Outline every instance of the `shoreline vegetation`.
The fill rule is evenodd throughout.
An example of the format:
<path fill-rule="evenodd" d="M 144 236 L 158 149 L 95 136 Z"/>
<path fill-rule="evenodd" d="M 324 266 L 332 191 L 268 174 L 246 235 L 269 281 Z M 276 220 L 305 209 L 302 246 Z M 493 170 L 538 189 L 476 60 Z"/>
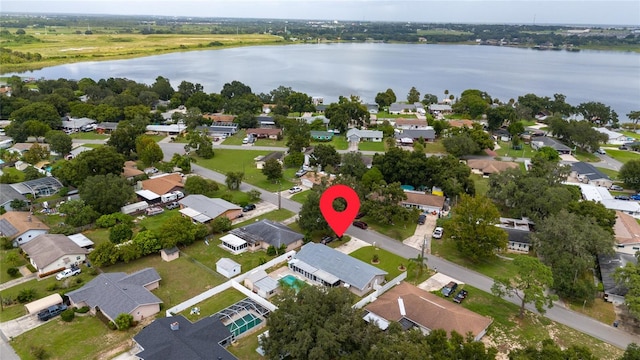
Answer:
<path fill-rule="evenodd" d="M 590 50 L 640 53 L 640 35 L 628 29 L 598 27 L 576 29 L 568 26 L 534 25 L 409 24 L 374 22 L 343 22 L 288 20 L 224 19 L 210 19 L 170 18 L 137 16 L 129 18 L 94 16 L 51 15 L 46 18 L 38 18 L 37 24 L 33 18 L 8 14 L 0 16 L 0 75 L 12 73 L 26 73 L 48 67 L 81 62 L 119 60 L 190 51 L 222 49 L 247 46 L 347 43 L 372 43 L 504 46 L 508 47 L 534 49 L 542 51 L 573 51 Z"/>

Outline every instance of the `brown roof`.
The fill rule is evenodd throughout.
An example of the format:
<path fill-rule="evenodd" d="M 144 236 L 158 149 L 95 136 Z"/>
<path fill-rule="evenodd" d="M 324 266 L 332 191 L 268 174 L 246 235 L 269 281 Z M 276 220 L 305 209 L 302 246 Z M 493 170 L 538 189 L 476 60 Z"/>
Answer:
<path fill-rule="evenodd" d="M 454 330 L 463 336 L 469 332 L 473 333 L 474 337 L 486 330 L 493 320 L 466 309 L 459 305 L 430 293 L 407 283 L 403 282 L 382 295 L 375 301 L 366 306 L 366 310 L 390 321 L 398 321 L 405 318 L 430 330 L 443 329 L 449 334 Z M 398 301 L 399 297 L 403 301 L 406 315 L 401 315 Z"/>
<path fill-rule="evenodd" d="M 10 211 L 0 216 L 0 222 L 7 222 L 18 231 L 11 234 L 3 234 L 3 236 L 7 236 L 11 240 L 31 229 L 40 229 L 49 230 L 48 226 L 35 216 L 31 215 L 31 212 L 14 211 Z M 4 226 L 0 226 L 0 229 L 4 228 Z"/>
<path fill-rule="evenodd" d="M 400 203 L 406 204 L 410 204 L 430 206 L 434 207 L 443 208 L 445 199 L 444 197 L 430 194 L 422 193 L 411 192 L 405 191 L 407 198 Z"/>
<path fill-rule="evenodd" d="M 236 116 L 234 115 L 228 115 L 216 113 L 217 114 L 203 114 L 204 118 L 212 120 L 214 122 L 233 122 Z"/>
<path fill-rule="evenodd" d="M 124 163 L 123 172 L 123 176 L 126 178 L 134 177 L 140 175 L 144 174 L 145 173 L 137 168 L 137 164 L 133 161 L 127 161 Z"/>
<path fill-rule="evenodd" d="M 23 152 L 30 150 L 36 143 L 15 143 L 11 148 Z M 40 147 L 46 148 L 48 151 L 49 147 L 49 144 L 43 143 L 37 143 Z"/>
<path fill-rule="evenodd" d="M 428 124 L 426 120 L 409 119 L 405 119 L 399 118 L 395 120 L 395 124 L 398 125 L 406 125 L 423 126 L 427 126 Z"/>
<path fill-rule="evenodd" d="M 21 247 L 35 263 L 37 268 L 40 269 L 44 268 L 64 256 L 69 255 L 74 255 L 87 254 L 89 250 L 83 249 L 65 235 L 59 234 L 43 234 L 36 237 L 32 240 L 21 246 Z"/>
<path fill-rule="evenodd" d="M 621 244 L 635 244 L 640 243 L 640 224 L 631 216 L 620 211 L 616 211 L 616 222 L 614 226 L 614 230 L 616 243 Z"/>
<path fill-rule="evenodd" d="M 184 184 L 182 182 L 182 176 L 177 173 L 168 174 L 142 181 L 142 189 L 151 191 L 158 195 L 162 195 L 167 193 L 171 191 L 176 187 L 184 187 Z"/>
<path fill-rule="evenodd" d="M 465 126 L 470 128 L 473 126 L 474 122 L 475 121 L 469 120 L 464 119 L 462 120 L 449 120 L 448 122 L 451 127 L 461 127 Z"/>
<path fill-rule="evenodd" d="M 513 162 L 499 161 L 495 160 L 473 159 L 467 160 L 467 165 L 472 169 L 476 169 L 481 171 L 486 174 L 491 174 L 501 172 L 507 169 L 512 168 L 518 168 L 519 166 L 517 163 Z"/>
<path fill-rule="evenodd" d="M 282 133 L 282 130 L 280 129 L 257 128 L 250 128 L 252 129 L 247 129 L 246 134 L 267 135 L 269 136 L 274 135 L 278 135 Z"/>

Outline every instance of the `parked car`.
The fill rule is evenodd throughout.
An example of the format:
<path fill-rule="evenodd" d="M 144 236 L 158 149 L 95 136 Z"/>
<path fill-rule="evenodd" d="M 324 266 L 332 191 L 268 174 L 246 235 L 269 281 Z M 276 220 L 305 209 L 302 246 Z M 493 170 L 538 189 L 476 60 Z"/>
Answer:
<path fill-rule="evenodd" d="M 361 212 L 359 212 L 355 217 L 356 221 L 358 219 L 360 219 L 366 215 L 365 213 Z"/>
<path fill-rule="evenodd" d="M 247 144 L 249 143 L 249 139 L 250 138 L 246 137 L 242 140 L 242 144 Z"/>
<path fill-rule="evenodd" d="M 326 245 L 335 240 L 336 238 L 332 236 L 326 236 L 322 238 L 321 243 L 322 244 Z"/>
<path fill-rule="evenodd" d="M 165 207 L 169 210 L 175 209 L 180 207 L 179 203 L 177 202 L 172 202 L 170 203 Z"/>
<path fill-rule="evenodd" d="M 420 225 L 421 225 L 425 224 L 426 220 L 426 216 L 425 214 L 421 214 L 418 219 L 417 223 Z"/>
<path fill-rule="evenodd" d="M 633 200 L 640 201 L 640 193 L 632 195 L 629 197 Z"/>
<path fill-rule="evenodd" d="M 617 191 L 623 191 L 624 189 L 624 188 L 618 185 L 612 185 L 610 188 L 610 190 Z"/>
<path fill-rule="evenodd" d="M 628 150 L 628 147 L 624 145 L 621 146 L 617 149 L 622 150 Z"/>
<path fill-rule="evenodd" d="M 242 209 L 243 212 L 248 212 L 253 210 L 256 209 L 256 205 L 254 204 L 247 204 L 249 205 L 245 205 Z"/>
<path fill-rule="evenodd" d="M 604 155 L 606 155 L 606 151 L 603 149 L 599 148 L 596 152 L 599 154 Z"/>
<path fill-rule="evenodd" d="M 628 201 L 631 200 L 631 197 L 626 195 L 618 195 L 613 198 L 620 200 L 624 200 Z"/>
<path fill-rule="evenodd" d="M 450 295 L 454 293 L 458 286 L 459 285 L 455 282 L 452 281 L 450 282 L 442 288 L 441 292 L 445 297 L 449 297 Z"/>
<path fill-rule="evenodd" d="M 48 307 L 48 308 L 41 311 L 37 314 L 38 319 L 42 321 L 46 321 L 58 315 L 67 309 L 67 306 L 63 304 L 58 304 L 60 305 L 56 305 Z"/>
<path fill-rule="evenodd" d="M 433 238 L 438 239 L 442 238 L 444 229 L 441 227 L 436 227 L 433 232 L 432 237 Z"/>
<path fill-rule="evenodd" d="M 353 224 L 353 226 L 366 230 L 368 228 L 368 224 L 362 221 L 354 221 Z"/>
<path fill-rule="evenodd" d="M 303 169 L 299 169 L 301 170 L 298 170 L 295 174 L 296 177 L 300 177 L 304 176 L 307 172 L 307 170 Z"/>
<path fill-rule="evenodd" d="M 467 297 L 468 293 L 466 290 L 462 290 L 454 297 L 453 301 L 457 303 L 460 303 Z"/>
<path fill-rule="evenodd" d="M 292 194 L 294 194 L 302 191 L 303 190 L 302 188 L 298 186 L 293 186 L 295 187 L 290 188 L 289 191 Z"/>
<path fill-rule="evenodd" d="M 75 276 L 81 273 L 81 269 L 78 267 L 72 267 L 62 271 L 56 275 L 56 279 L 59 280 L 73 276 Z"/>

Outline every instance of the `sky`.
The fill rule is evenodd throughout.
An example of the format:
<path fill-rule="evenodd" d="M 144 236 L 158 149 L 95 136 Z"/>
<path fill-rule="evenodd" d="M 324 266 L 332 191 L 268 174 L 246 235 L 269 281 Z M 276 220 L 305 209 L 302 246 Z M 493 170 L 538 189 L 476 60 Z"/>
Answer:
<path fill-rule="evenodd" d="M 37 13 L 111 14 L 118 15 L 153 15 L 199 17 L 258 18 L 283 19 L 308 19 L 350 21 L 398 21 L 436 23 L 546 24 L 589 25 L 625 25 L 640 26 L 640 0 L 548 0 L 544 1 L 516 0 L 491 1 L 487 0 L 399 0 L 395 1 L 383 0 L 61 0 L 0 0 L 0 12 Z"/>

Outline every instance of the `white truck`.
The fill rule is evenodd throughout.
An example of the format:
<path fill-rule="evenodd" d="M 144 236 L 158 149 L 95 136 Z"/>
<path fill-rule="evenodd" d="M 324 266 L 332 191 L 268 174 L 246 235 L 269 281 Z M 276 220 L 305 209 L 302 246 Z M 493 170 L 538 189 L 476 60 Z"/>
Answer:
<path fill-rule="evenodd" d="M 174 193 L 167 193 L 163 195 L 161 195 L 161 202 L 163 203 L 167 203 L 175 201 L 178 199 L 178 195 Z"/>

